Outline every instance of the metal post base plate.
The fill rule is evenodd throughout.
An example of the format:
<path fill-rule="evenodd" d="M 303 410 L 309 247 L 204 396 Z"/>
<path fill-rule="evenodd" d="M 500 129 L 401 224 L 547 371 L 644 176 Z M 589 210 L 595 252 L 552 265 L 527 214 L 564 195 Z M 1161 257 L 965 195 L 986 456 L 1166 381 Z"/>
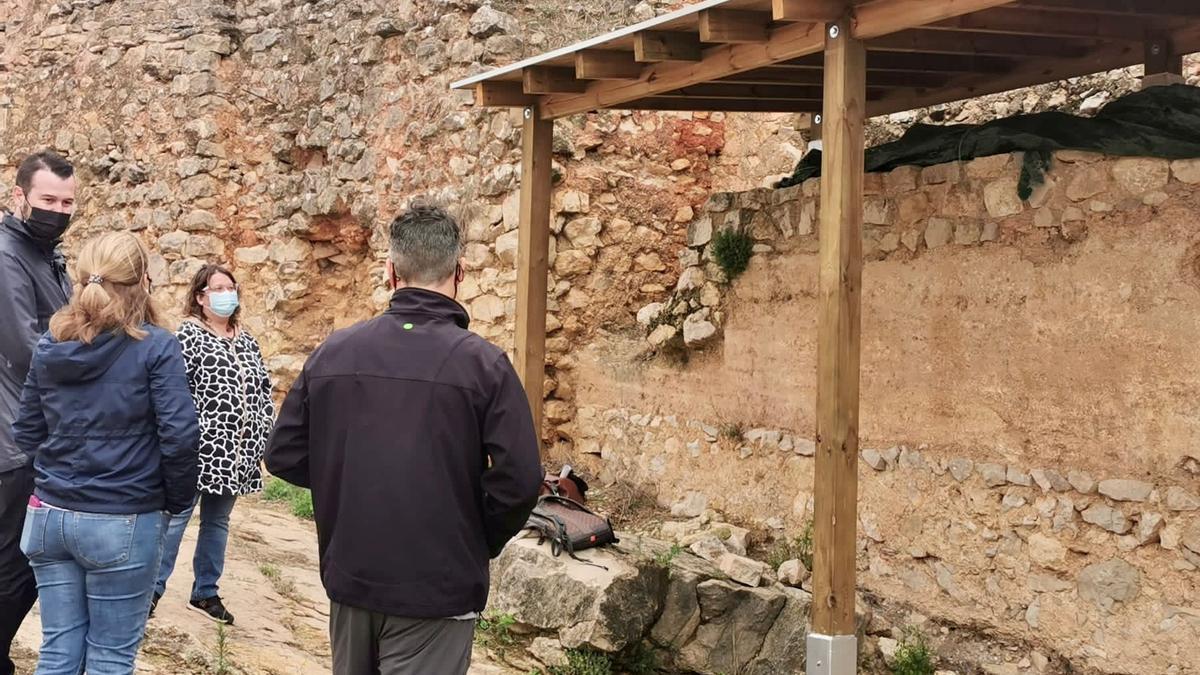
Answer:
<path fill-rule="evenodd" d="M 856 675 L 857 639 L 855 635 L 841 636 L 832 636 L 810 633 L 807 638 L 807 650 L 806 671 L 807 675 Z"/>

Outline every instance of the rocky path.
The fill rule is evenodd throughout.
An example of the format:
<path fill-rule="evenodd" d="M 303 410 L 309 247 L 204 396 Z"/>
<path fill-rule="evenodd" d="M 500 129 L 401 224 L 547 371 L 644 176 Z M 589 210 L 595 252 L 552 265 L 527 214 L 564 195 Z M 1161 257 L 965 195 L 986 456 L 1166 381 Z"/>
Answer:
<path fill-rule="evenodd" d="M 278 506 L 250 498 L 242 500 L 234 512 L 222 594 L 238 623 L 222 633 L 212 622 L 186 606 L 191 582 L 191 556 L 195 544 L 196 520 L 186 533 L 174 578 L 148 627 L 136 672 L 157 675 L 314 675 L 330 673 L 330 652 L 327 631 L 328 601 L 321 586 L 317 569 L 316 536 L 312 523 L 295 518 Z M 40 638 L 40 623 L 36 608 L 17 636 L 18 673 L 33 673 Z M 508 675 L 509 670 L 490 664 L 479 654 L 470 675 Z"/>

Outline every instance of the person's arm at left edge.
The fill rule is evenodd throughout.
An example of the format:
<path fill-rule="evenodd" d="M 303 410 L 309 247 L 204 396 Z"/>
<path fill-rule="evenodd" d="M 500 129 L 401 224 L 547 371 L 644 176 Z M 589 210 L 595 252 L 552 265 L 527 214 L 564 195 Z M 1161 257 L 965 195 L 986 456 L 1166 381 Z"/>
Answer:
<path fill-rule="evenodd" d="M 490 557 L 498 556 L 508 541 L 520 531 L 536 503 L 543 478 L 538 438 L 525 392 L 507 356 L 502 354 L 494 364 L 499 380 L 486 408 L 482 437 L 485 452 L 491 464 L 482 477 L 484 496 L 484 523 Z"/>
<path fill-rule="evenodd" d="M 34 348 L 39 338 L 38 321 L 35 291 L 31 280 L 22 262 L 10 253 L 0 254 L 0 323 L 0 355 L 10 363 L 18 381 L 22 381 L 27 377 Z"/>
<path fill-rule="evenodd" d="M 37 451 L 48 437 L 48 427 L 42 408 L 40 391 L 36 368 L 36 364 L 31 364 L 21 396 L 18 414 L 12 426 L 14 441 L 18 449 L 32 461 Z"/>

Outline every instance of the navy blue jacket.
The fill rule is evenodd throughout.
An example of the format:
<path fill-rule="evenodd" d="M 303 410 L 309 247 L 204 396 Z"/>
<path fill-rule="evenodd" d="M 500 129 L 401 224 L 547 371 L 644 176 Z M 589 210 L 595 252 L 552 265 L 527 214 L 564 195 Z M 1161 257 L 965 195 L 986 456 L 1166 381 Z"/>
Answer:
<path fill-rule="evenodd" d="M 538 441 L 527 398 L 505 352 L 468 330 L 468 316 L 461 306 L 449 297 L 417 288 L 396 292 L 390 308 L 384 315 L 334 334 L 311 355 L 285 401 L 266 454 L 267 468 L 277 477 L 312 490 L 323 582 L 331 599 L 341 604 L 406 618 L 446 618 L 484 610 L 489 588 L 489 560 L 521 529 L 536 502 L 542 479 Z"/>
<path fill-rule="evenodd" d="M 147 324 L 148 336 L 138 341 L 123 334 L 102 334 L 89 345 L 76 341 L 58 343 L 47 333 L 36 347 L 13 432 L 17 446 L 34 460 L 36 497 L 54 506 L 71 510 L 108 514 L 133 514 L 164 510 L 179 514 L 193 504 L 197 484 L 199 427 L 180 346 L 171 332 Z"/>

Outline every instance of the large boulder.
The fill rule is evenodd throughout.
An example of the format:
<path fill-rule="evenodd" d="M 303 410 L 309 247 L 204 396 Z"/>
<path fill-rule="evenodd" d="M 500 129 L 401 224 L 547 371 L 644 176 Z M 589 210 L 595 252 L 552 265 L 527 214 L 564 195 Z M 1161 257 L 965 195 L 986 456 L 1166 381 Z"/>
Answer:
<path fill-rule="evenodd" d="M 711 562 L 685 551 L 673 557 L 670 562 L 670 575 L 661 614 L 650 635 L 652 642 L 675 654 L 691 640 L 702 622 L 698 586 L 702 583 L 723 577 L 721 571 Z"/>
<path fill-rule="evenodd" d="M 492 566 L 493 585 L 488 610 L 501 614 L 510 614 L 520 623 L 555 632 L 565 648 L 587 647 L 606 652 L 616 652 L 640 642 L 659 616 L 667 583 L 667 570 L 652 559 L 635 557 L 612 548 L 590 549 L 579 554 L 588 564 L 574 560 L 567 555 L 553 556 L 548 545 L 538 545 L 535 539 L 522 539 L 510 543 Z"/>
<path fill-rule="evenodd" d="M 782 673 L 802 673 L 805 669 L 807 638 L 812 597 L 808 592 L 795 588 L 785 588 L 785 604 L 768 633 L 758 654 L 744 671 L 745 675 L 776 675 Z"/>
<path fill-rule="evenodd" d="M 710 580 L 700 583 L 697 588 L 701 622 L 693 638 L 679 653 L 678 664 L 690 671 L 707 675 L 743 672 L 759 654 L 768 634 L 786 603 L 786 597 L 783 591 L 773 588 L 749 588 L 725 581 Z"/>

